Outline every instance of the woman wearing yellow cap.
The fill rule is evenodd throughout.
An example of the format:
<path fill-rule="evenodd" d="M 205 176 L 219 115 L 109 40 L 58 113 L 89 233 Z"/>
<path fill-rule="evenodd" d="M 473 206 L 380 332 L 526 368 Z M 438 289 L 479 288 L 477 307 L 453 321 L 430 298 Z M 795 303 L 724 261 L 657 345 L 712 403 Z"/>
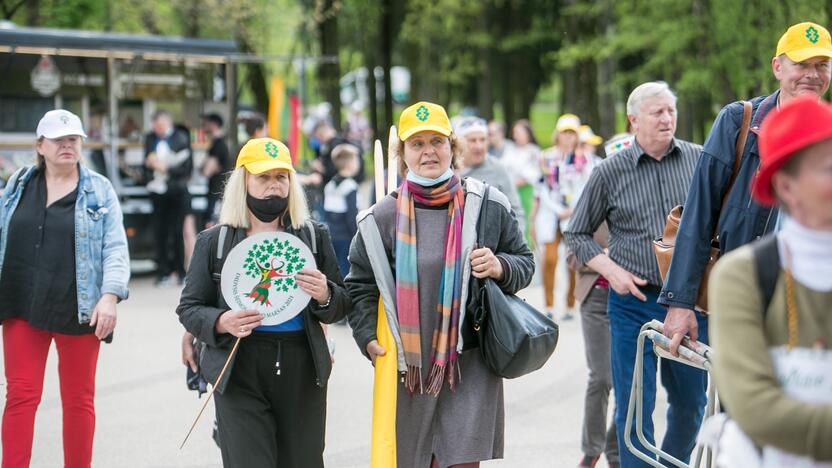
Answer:
<path fill-rule="evenodd" d="M 251 139 L 239 152 L 236 167 L 226 185 L 219 225 L 199 234 L 177 312 L 185 328 L 204 344 L 200 358 L 200 372 L 209 382 L 215 382 L 229 355 L 236 337 L 243 339 L 216 389 L 216 404 L 221 452 L 224 467 L 323 467 L 326 397 L 326 384 L 331 371 L 331 361 L 322 325 L 340 320 L 351 307 L 350 299 L 343 285 L 328 229 L 310 218 L 304 195 L 293 168 L 288 148 L 278 141 L 267 138 Z M 296 317 L 279 325 L 261 326 L 262 314 L 253 310 L 230 310 L 219 290 L 221 260 L 229 250 L 251 234 L 284 232 L 297 236 L 313 251 L 318 269 L 303 268 L 295 277 L 298 286 L 313 298 L 308 306 Z"/>
<path fill-rule="evenodd" d="M 564 114 L 558 118 L 553 135 L 554 146 L 545 150 L 541 155 L 539 162 L 541 176 L 536 188 L 534 208 L 532 214 L 534 239 L 541 248 L 543 255 L 543 285 L 546 313 L 551 318 L 555 317 L 554 301 L 555 275 L 558 263 L 558 249 L 562 235 L 560 224 L 572 214 L 561 186 L 563 172 L 570 169 L 573 163 L 579 156 L 577 151 L 579 142 L 578 134 L 580 125 L 580 119 L 575 114 Z M 571 310 L 575 304 L 574 292 L 575 280 L 574 271 L 569 271 L 569 287 L 567 295 L 567 309 L 562 318 L 568 320 L 573 318 Z"/>
<path fill-rule="evenodd" d="M 357 344 L 369 359 L 386 353 L 376 338 L 379 296 L 385 298 L 385 309 L 396 346 L 398 369 L 402 376 L 396 401 L 396 440 L 397 468 L 476 467 L 480 461 L 503 457 L 504 410 L 502 380 L 485 366 L 482 360 L 466 310 L 471 276 L 493 278 L 505 292 L 513 293 L 529 284 L 535 265 L 506 197 L 493 187 L 483 202 L 484 183 L 470 178 L 461 181 L 452 168 L 460 152 L 444 107 L 421 101 L 404 110 L 399 120 L 399 170 L 407 177 L 398 190 L 385 197 L 359 219 L 359 233 L 353 241 L 349 257 L 352 267 L 345 281 L 355 304 L 349 318 Z M 489 211 L 483 239 L 477 239 L 477 221 L 484 202 Z"/>

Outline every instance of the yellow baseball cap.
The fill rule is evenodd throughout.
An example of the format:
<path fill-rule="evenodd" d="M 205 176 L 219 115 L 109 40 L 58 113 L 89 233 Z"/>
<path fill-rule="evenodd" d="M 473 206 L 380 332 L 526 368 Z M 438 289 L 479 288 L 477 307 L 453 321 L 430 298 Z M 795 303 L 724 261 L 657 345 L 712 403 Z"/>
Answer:
<path fill-rule="evenodd" d="M 566 131 L 573 131 L 578 135 L 581 123 L 579 117 L 573 114 L 566 113 L 560 116 L 557 121 L 555 129 L 558 133 Z"/>
<path fill-rule="evenodd" d="M 399 140 L 404 141 L 414 134 L 424 131 L 434 131 L 446 136 L 449 136 L 452 132 L 452 127 L 445 109 L 441 105 L 423 101 L 414 104 L 405 109 L 401 114 L 399 120 L 398 130 Z"/>
<path fill-rule="evenodd" d="M 295 172 L 289 150 L 283 143 L 277 140 L 269 138 L 258 138 L 249 140 L 241 149 L 237 157 L 236 168 L 243 166 L 252 174 L 257 174 L 275 169 L 283 169 L 291 172 Z"/>
<path fill-rule="evenodd" d="M 578 132 L 579 136 L 579 141 L 582 143 L 586 143 L 595 146 L 597 146 L 603 143 L 603 139 L 599 136 L 595 134 L 589 125 L 581 125 Z"/>
<path fill-rule="evenodd" d="M 776 56 L 784 54 L 790 59 L 795 62 L 802 62 L 813 57 L 825 57 L 832 58 L 832 42 L 829 31 L 824 27 L 812 22 L 804 22 L 792 26 L 782 35 L 777 45 Z"/>

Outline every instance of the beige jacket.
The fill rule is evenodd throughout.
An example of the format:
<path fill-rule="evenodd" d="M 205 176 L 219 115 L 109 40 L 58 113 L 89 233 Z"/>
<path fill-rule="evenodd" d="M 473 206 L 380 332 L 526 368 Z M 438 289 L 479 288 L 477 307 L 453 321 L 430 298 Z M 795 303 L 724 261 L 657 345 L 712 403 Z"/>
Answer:
<path fill-rule="evenodd" d="M 592 289 L 600 274 L 583 264 L 579 263 L 574 253 L 571 249 L 567 249 L 567 263 L 570 269 L 576 271 L 575 298 L 580 302 L 584 302 Z M 605 249 L 607 248 L 609 235 L 609 231 L 606 222 L 603 222 L 598 228 L 594 234 L 594 240 Z"/>
<path fill-rule="evenodd" d="M 770 305 L 764 313 L 751 246 L 744 246 L 728 254 L 717 263 L 709 279 L 710 329 L 712 346 L 715 353 L 713 375 L 722 401 L 742 430 L 758 445 L 769 445 L 797 455 L 807 456 L 819 461 L 832 461 L 832 405 L 807 403 L 791 397 L 782 388 L 774 368 L 770 350 L 787 344 L 788 334 L 784 275 L 781 271 Z M 796 307 L 798 314 L 798 347 L 811 348 L 822 338 L 832 336 L 832 292 L 815 291 L 795 282 Z"/>

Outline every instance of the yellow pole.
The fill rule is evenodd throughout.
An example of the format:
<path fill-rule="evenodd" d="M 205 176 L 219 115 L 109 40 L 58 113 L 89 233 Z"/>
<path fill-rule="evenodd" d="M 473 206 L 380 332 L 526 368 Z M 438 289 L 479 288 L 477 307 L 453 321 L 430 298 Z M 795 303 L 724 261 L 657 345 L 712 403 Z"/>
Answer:
<path fill-rule="evenodd" d="M 377 312 L 377 338 L 380 345 L 386 352 L 384 356 L 378 356 L 375 361 L 374 378 L 370 468 L 396 468 L 396 430 L 397 380 L 398 376 L 397 361 L 397 348 L 388 324 L 383 301 L 379 297 Z M 376 140 L 374 146 L 374 156 L 376 203 L 386 195 L 385 187 L 383 157 L 384 158 L 381 142 Z M 388 184 L 388 190 L 395 189 Z"/>
<path fill-rule="evenodd" d="M 396 344 L 389 329 L 383 303 L 379 299 L 378 310 L 377 336 L 380 345 L 386 350 L 386 354 L 376 358 L 373 397 L 372 435 L 371 442 L 371 468 L 396 468 L 396 414 L 398 377 Z"/>

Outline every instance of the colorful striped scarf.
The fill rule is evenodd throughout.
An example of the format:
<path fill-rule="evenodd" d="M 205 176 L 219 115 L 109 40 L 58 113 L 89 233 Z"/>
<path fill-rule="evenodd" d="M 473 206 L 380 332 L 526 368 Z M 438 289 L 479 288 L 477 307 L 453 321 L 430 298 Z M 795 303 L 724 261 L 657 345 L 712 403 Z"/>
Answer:
<path fill-rule="evenodd" d="M 435 187 L 427 188 L 406 180 L 399 189 L 397 204 L 396 237 L 395 251 L 397 312 L 406 364 L 405 384 L 410 392 L 424 393 L 422 373 L 422 356 L 420 330 L 420 312 L 417 264 L 417 242 L 416 238 L 415 201 L 427 206 L 440 206 L 448 203 L 447 237 L 444 249 L 444 266 L 440 280 L 437 307 L 439 318 L 433 334 L 433 344 L 430 357 L 430 370 L 425 385 L 429 394 L 438 395 L 447 373 L 450 389 L 454 389 L 458 371 L 458 354 L 457 349 L 460 314 L 461 284 L 461 237 L 464 201 L 464 195 L 460 180 L 455 174 L 447 182 Z"/>

